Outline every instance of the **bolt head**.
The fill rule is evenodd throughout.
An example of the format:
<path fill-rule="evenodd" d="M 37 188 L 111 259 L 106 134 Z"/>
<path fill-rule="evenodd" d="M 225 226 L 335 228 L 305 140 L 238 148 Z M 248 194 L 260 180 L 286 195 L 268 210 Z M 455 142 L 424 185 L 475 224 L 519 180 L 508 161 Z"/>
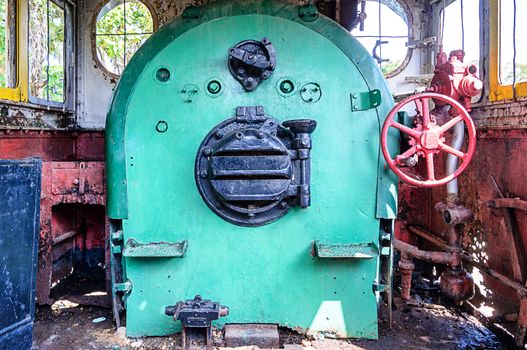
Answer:
<path fill-rule="evenodd" d="M 211 81 L 207 86 L 207 90 L 212 94 L 217 94 L 221 90 L 221 86 L 219 82 L 217 81 Z"/>
<path fill-rule="evenodd" d="M 206 170 L 201 170 L 200 173 L 200 177 L 202 178 L 206 178 L 208 175 L 208 171 Z"/>
<path fill-rule="evenodd" d="M 279 87 L 281 92 L 287 94 L 287 93 L 291 93 L 294 89 L 293 83 L 287 80 L 282 82 L 281 82 Z"/>

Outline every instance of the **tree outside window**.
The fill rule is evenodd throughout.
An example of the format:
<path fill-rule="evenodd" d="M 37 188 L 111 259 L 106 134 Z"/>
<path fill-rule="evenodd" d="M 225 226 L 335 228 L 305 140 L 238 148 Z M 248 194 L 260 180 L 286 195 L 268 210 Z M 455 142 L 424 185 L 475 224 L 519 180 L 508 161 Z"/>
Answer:
<path fill-rule="evenodd" d="M 13 0 L 0 0 L 0 87 L 13 88 L 16 84 L 16 69 L 14 57 L 15 53 L 16 34 L 15 31 L 16 24 L 15 7 Z"/>
<path fill-rule="evenodd" d="M 376 60 L 379 65 L 382 72 L 386 77 L 390 77 L 394 75 L 403 68 L 403 64 L 409 53 L 406 43 L 409 41 L 409 27 L 407 15 L 404 9 L 398 2 L 394 1 L 367 0 L 366 5 L 366 9 L 367 17 L 365 21 L 364 31 L 360 31 L 358 27 L 350 31 Z"/>
<path fill-rule="evenodd" d="M 116 76 L 120 75 L 131 58 L 138 49 L 154 31 L 154 20 L 152 14 L 146 5 L 140 1 L 136 0 L 113 0 L 105 4 L 101 9 L 97 15 L 95 23 L 95 52 L 96 60 L 103 69 Z"/>
<path fill-rule="evenodd" d="M 39 101 L 63 103 L 65 100 L 65 11 L 62 5 L 50 0 L 29 0 L 29 88 L 30 96 Z"/>

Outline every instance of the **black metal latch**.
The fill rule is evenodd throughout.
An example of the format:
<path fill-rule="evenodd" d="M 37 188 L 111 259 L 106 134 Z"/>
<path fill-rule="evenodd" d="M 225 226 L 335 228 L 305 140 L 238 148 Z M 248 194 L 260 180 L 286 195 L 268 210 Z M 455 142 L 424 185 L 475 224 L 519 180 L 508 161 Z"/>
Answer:
<path fill-rule="evenodd" d="M 229 49 L 229 59 L 228 61 L 229 69 L 234 78 L 240 82 L 248 92 L 257 88 L 260 82 L 270 77 L 276 66 L 276 56 L 274 48 L 271 43 L 267 38 L 263 38 L 262 41 L 250 40 L 246 40 L 241 42 Z"/>
<path fill-rule="evenodd" d="M 192 342 L 192 331 L 197 328 L 206 330 L 206 343 L 207 349 L 212 349 L 212 344 L 211 331 L 212 321 L 229 314 L 229 308 L 221 305 L 217 302 L 213 302 L 210 300 L 205 300 L 199 295 L 197 295 L 192 299 L 177 302 L 174 306 L 169 306 L 165 307 L 165 315 L 172 316 L 175 321 L 180 320 L 182 324 L 183 344 L 182 348 L 186 350 L 190 349 Z"/>
<path fill-rule="evenodd" d="M 237 107 L 236 117 L 226 120 L 215 127 L 205 138 L 200 147 L 196 160 L 196 182 L 201 195 L 208 206 L 218 215 L 228 221 L 241 226 L 260 226 L 271 222 L 286 214 L 291 207 L 297 205 L 306 209 L 310 204 L 310 153 L 312 145 L 311 133 L 316 129 L 316 121 L 308 119 L 291 120 L 282 123 L 275 119 L 265 115 L 263 107 L 258 106 Z"/>

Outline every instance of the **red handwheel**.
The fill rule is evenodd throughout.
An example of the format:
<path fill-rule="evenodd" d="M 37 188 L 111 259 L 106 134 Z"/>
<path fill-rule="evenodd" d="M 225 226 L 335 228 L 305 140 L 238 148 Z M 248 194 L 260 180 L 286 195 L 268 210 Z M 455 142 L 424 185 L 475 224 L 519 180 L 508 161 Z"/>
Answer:
<path fill-rule="evenodd" d="M 389 167 L 406 183 L 422 187 L 432 187 L 445 184 L 453 180 L 465 170 L 474 155 L 476 140 L 476 131 L 474 123 L 466 110 L 459 102 L 445 95 L 434 93 L 422 93 L 408 97 L 397 104 L 389 113 L 382 128 L 381 143 L 382 152 Z M 455 149 L 445 143 L 444 133 L 460 122 L 464 122 L 468 130 L 468 146 L 466 152 Z M 436 178 L 435 173 L 434 157 L 443 151 L 459 158 L 460 162 L 459 166 L 455 172 L 442 178 Z M 392 127 L 409 136 L 411 148 L 392 158 L 388 149 L 388 132 Z M 426 160 L 427 179 L 422 179 L 417 175 L 409 175 L 401 170 L 405 164 L 404 160 L 414 156 L 416 154 Z M 450 106 L 450 110 L 448 114 L 453 117 L 442 125 L 437 125 L 435 116 L 429 112 L 429 99 L 438 100 Z M 394 117 L 408 105 L 413 103 L 416 107 L 416 113 L 417 127 L 411 128 L 395 121 Z"/>

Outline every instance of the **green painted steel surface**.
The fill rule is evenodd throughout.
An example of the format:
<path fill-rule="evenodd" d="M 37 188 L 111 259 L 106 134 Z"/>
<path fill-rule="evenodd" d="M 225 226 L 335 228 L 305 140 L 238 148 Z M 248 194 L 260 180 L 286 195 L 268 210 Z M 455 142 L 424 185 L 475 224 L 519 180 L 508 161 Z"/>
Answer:
<path fill-rule="evenodd" d="M 344 29 L 322 16 L 310 23 L 298 19 L 298 6 L 271 1 L 251 2 L 214 2 L 203 8 L 199 19 L 180 19 L 162 28 L 147 41 L 130 62 L 117 87 L 107 121 L 108 215 L 113 219 L 123 219 L 123 242 L 133 239 L 142 244 L 157 242 L 175 243 L 188 240 L 188 248 L 183 258 L 123 258 L 125 277 L 133 285 L 126 297 L 127 331 L 128 336 L 161 335 L 173 333 L 180 326 L 164 313 L 164 307 L 198 294 L 230 307 L 230 315 L 217 323 L 272 323 L 334 333 L 340 336 L 377 338 L 377 303 L 372 287 L 378 276 L 378 256 L 371 259 L 318 259 L 311 256 L 312 241 L 336 244 L 366 244 L 379 241 L 379 218 L 394 218 L 396 210 L 396 180 L 385 168 L 379 149 L 380 125 L 393 103 L 381 74 L 369 55 Z M 313 135 L 311 190 L 312 206 L 304 210 L 294 209 L 274 223 L 259 227 L 239 227 L 224 221 L 212 212 L 200 197 L 194 179 L 194 163 L 200 142 L 215 125 L 234 115 L 236 106 L 262 105 L 267 114 L 281 121 L 302 118 L 316 119 L 319 125 Z M 277 52 L 277 69 L 250 94 L 231 76 L 227 67 L 227 50 L 241 40 L 270 38 Z M 378 88 L 382 96 L 381 106 L 363 111 L 352 111 L 349 94 L 366 92 Z M 322 97 L 317 103 L 305 103 L 298 92 L 303 85 L 312 82 L 321 85 Z M 287 97 L 277 91 L 277 82 L 284 76 L 294 82 L 297 92 Z M 223 83 L 222 93 L 214 98 L 205 92 L 207 84 L 213 77 Z M 189 103 L 179 93 L 188 83 L 197 86 L 199 90 Z M 170 81 L 163 83 L 156 80 L 156 71 L 163 67 L 171 71 Z M 169 124 L 166 132 L 155 131 L 160 120 Z"/>

